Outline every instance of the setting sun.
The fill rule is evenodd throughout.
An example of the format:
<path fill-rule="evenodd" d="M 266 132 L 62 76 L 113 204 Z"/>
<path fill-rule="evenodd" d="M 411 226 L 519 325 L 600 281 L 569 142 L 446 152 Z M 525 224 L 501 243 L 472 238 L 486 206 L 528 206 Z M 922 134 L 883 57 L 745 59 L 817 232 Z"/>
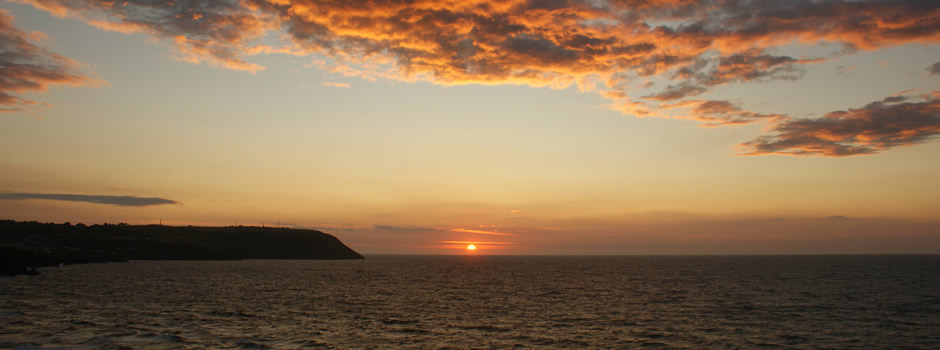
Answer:
<path fill-rule="evenodd" d="M 471 245 L 468 245 L 466 249 L 472 251 L 477 249 L 475 245 L 473 244 L 469 244 Z"/>

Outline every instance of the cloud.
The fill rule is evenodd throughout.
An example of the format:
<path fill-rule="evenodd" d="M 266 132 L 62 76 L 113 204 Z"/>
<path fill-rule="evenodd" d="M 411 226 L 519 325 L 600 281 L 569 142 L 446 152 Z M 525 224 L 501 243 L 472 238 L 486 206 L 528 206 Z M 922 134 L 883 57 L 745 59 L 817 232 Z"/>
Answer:
<path fill-rule="evenodd" d="M 448 231 L 454 232 L 465 233 L 469 233 L 489 235 L 502 236 L 518 236 L 517 234 L 500 232 L 493 231 L 477 230 L 468 229 L 460 228 L 453 228 Z"/>
<path fill-rule="evenodd" d="M 436 241 L 437 243 L 454 244 L 466 244 L 471 243 L 479 245 L 481 244 L 490 245 L 510 245 L 514 243 L 508 242 L 490 242 L 468 241 Z"/>
<path fill-rule="evenodd" d="M 837 74 L 844 77 L 850 77 L 856 69 L 857 65 L 853 64 L 849 66 L 845 66 L 839 65 L 837 68 L 836 74 Z"/>
<path fill-rule="evenodd" d="M 833 42 L 860 51 L 911 42 L 940 42 L 937 19 L 940 14 L 940 5 L 929 1 L 892 1 L 806 0 L 788 1 L 664 0 L 532 1 L 526 0 L 484 1 L 292 0 L 240 0 L 155 2 L 142 0 L 17 0 L 61 16 L 74 16 L 103 29 L 125 32 L 142 32 L 175 43 L 182 60 L 196 63 L 204 61 L 226 68 L 256 72 L 265 68 L 242 57 L 265 52 L 316 53 L 334 60 L 328 71 L 366 79 L 425 80 L 440 84 L 521 84 L 562 88 L 587 81 L 607 82 L 599 86 L 585 86 L 586 91 L 623 92 L 638 78 L 660 75 L 679 82 L 645 96 L 650 100 L 669 101 L 703 93 L 722 84 L 799 78 L 802 65 L 820 60 L 774 55 L 772 48 L 798 41 L 806 43 Z M 258 50 L 269 46 L 252 44 L 263 37 L 282 36 L 286 44 L 280 50 Z M 639 101 L 620 99 L 613 106 L 629 106 Z M 643 109 L 616 108 L 627 113 Z"/>
<path fill-rule="evenodd" d="M 79 73 L 76 68 L 78 64 L 70 59 L 48 51 L 34 44 L 35 39 L 42 39 L 42 34 L 34 32 L 28 34 L 13 26 L 13 18 L 6 10 L 0 9 L 0 112 L 7 112 L 20 111 L 26 106 L 36 105 L 41 103 L 20 97 L 18 94 L 33 91 L 44 91 L 53 85 L 70 85 L 75 86 L 100 84 L 100 82 Z"/>
<path fill-rule="evenodd" d="M 930 75 L 936 75 L 940 74 L 940 61 L 939 61 L 935 63 L 928 67 L 927 66 L 927 71 L 928 71 Z"/>
<path fill-rule="evenodd" d="M 321 85 L 323 86 L 341 88 L 349 88 L 351 84 L 346 83 L 334 82 L 322 82 Z"/>
<path fill-rule="evenodd" d="M 317 224 L 310 226 L 298 226 L 298 228 L 305 228 L 317 230 L 335 230 L 354 231 L 361 230 L 370 229 L 374 228 L 374 225 L 358 224 Z"/>
<path fill-rule="evenodd" d="M 935 19 L 940 12 L 940 6 L 934 2 L 917 0 L 895 1 L 867 1 L 833 0 L 827 1 L 798 0 L 785 2 L 775 1 L 754 1 L 743 4 L 737 1 L 719 1 L 721 17 L 714 17 L 704 25 L 704 31 L 728 41 L 731 46 L 747 40 L 753 40 L 766 45 L 797 40 L 804 42 L 828 41 L 842 43 L 856 49 L 872 49 L 907 42 L 923 40 L 933 42 L 938 41 L 938 24 Z"/>
<path fill-rule="evenodd" d="M 720 100 L 688 100 L 679 103 L 659 105 L 660 107 L 669 109 L 674 108 L 687 107 L 689 110 L 685 115 L 677 117 L 681 119 L 689 119 L 703 122 L 706 127 L 721 126 L 741 124 L 745 124 L 762 120 L 779 120 L 787 117 L 780 114 L 764 114 L 748 111 L 743 109 L 737 104 L 730 101 Z"/>
<path fill-rule="evenodd" d="M 17 0 L 17 2 L 27 3 L 61 17 L 77 17 L 100 29 L 125 33 L 144 32 L 156 38 L 170 41 L 177 50 L 177 60 L 193 63 L 205 62 L 230 69 L 254 72 L 264 70 L 263 66 L 245 61 L 242 56 L 257 54 L 260 47 L 250 46 L 251 42 L 261 37 L 272 28 L 273 23 L 269 17 L 257 10 L 257 6 L 247 2 L 231 0 L 207 1 L 160 1 L 132 0 L 117 2 L 109 0 Z"/>
<path fill-rule="evenodd" d="M 152 197 L 122 196 L 96 195 L 64 194 L 29 193 L 11 192 L 0 192 L 0 200 L 24 200 L 29 199 L 52 200 L 82 202 L 120 206 L 139 207 L 173 204 L 182 204 L 176 201 L 162 198 Z"/>
<path fill-rule="evenodd" d="M 800 119 L 791 119 L 780 122 L 771 129 L 774 134 L 761 136 L 751 141 L 738 145 L 749 155 L 783 154 L 790 155 L 814 155 L 834 157 L 873 154 L 893 148 L 913 145 L 928 142 L 937 138 L 940 133 L 940 91 L 936 91 L 931 94 L 919 97 L 901 96 L 891 96 L 879 101 L 870 103 L 860 108 L 831 112 L 820 118 Z"/>
<path fill-rule="evenodd" d="M 492 250 L 509 249 L 514 243 L 509 242 L 463 241 L 454 241 L 446 240 L 444 241 L 435 241 L 438 245 L 429 248 L 442 249 L 461 249 L 459 250 L 467 249 L 468 244 L 473 244 L 478 249 Z"/>
<path fill-rule="evenodd" d="M 175 45 L 180 60 L 252 72 L 262 71 L 265 67 L 245 60 L 247 56 L 274 53 L 320 56 L 311 65 L 338 75 L 373 80 L 426 81 L 442 85 L 481 84 L 511 84 L 558 88 L 577 87 L 609 98 L 612 109 L 639 117 L 680 118 L 702 122 L 707 126 L 734 125 L 766 120 L 775 121 L 775 134 L 745 144 L 753 154 L 865 154 L 921 140 L 903 135 L 879 141 L 846 134 L 836 140 L 823 138 L 816 151 L 794 137 L 809 137 L 806 130 L 824 130 L 826 125 L 844 125 L 864 119 L 883 121 L 876 113 L 910 114 L 909 105 L 883 101 L 884 106 L 859 109 L 820 118 L 782 121 L 786 115 L 757 113 L 731 101 L 692 99 L 724 85 L 800 79 L 807 65 L 824 61 L 820 58 L 794 57 L 777 53 L 779 48 L 796 43 L 809 45 L 831 43 L 843 46 L 836 55 L 909 43 L 940 43 L 940 3 L 935 1 L 819 0 L 768 1 L 702 0 L 619 0 L 549 1 L 515 0 L 490 1 L 386 0 L 227 0 L 209 1 L 15 0 L 63 17 L 76 17 L 102 29 L 124 32 L 142 32 Z M 652 77 L 665 80 L 664 84 L 649 85 Z M 17 102 L 1 94 L 0 100 Z M 935 75 L 936 63 L 927 70 Z M 272 47 L 266 41 L 281 40 Z M 343 87 L 327 81 L 326 86 Z"/>
<path fill-rule="evenodd" d="M 678 79 L 685 80 L 677 85 L 671 85 L 664 90 L 644 97 L 644 98 L 662 101 L 670 101 L 700 94 L 708 91 L 710 87 L 736 82 L 760 81 L 781 79 L 788 80 L 798 79 L 802 74 L 801 64 L 821 62 L 821 59 L 797 59 L 787 56 L 773 56 L 760 49 L 752 49 L 747 51 L 721 57 L 713 58 L 701 57 L 692 63 L 677 69 L 669 78 L 674 80 Z"/>
<path fill-rule="evenodd" d="M 389 231 L 406 232 L 423 232 L 434 231 L 438 231 L 441 229 L 433 228 L 421 227 L 403 226 L 381 225 L 374 225 L 372 228 L 379 230 Z"/>
<path fill-rule="evenodd" d="M 365 224 L 317 224 L 310 226 L 297 226 L 297 228 L 306 228 L 318 230 L 331 230 L 354 231 L 371 231 L 375 230 L 395 232 L 422 232 L 441 231 L 446 229 L 425 227 L 407 226 L 381 225 Z"/>
<path fill-rule="evenodd" d="M 660 92 L 645 96 L 642 98 L 663 101 L 668 101 L 685 98 L 685 97 L 690 96 L 698 95 L 709 90 L 705 87 L 691 84 L 686 82 L 678 85 L 671 85 L 664 90 Z"/>

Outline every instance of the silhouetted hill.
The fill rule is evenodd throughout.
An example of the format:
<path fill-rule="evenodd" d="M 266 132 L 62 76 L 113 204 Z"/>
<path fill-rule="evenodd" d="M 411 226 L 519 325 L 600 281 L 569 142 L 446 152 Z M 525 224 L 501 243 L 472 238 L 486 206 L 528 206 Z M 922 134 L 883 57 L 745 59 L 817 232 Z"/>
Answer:
<path fill-rule="evenodd" d="M 211 227 L 110 224 L 88 226 L 80 224 L 74 225 L 0 220 L 0 276 L 32 272 L 37 267 L 67 264 L 101 262 L 121 262 L 131 260 L 227 260 L 250 259 L 363 259 L 361 255 L 350 249 L 333 236 L 319 231 L 300 229 L 249 227 Z"/>

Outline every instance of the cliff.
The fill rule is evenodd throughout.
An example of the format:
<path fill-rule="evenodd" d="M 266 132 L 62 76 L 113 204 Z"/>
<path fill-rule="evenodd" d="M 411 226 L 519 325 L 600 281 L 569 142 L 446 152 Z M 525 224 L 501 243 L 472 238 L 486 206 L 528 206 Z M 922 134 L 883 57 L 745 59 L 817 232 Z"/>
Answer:
<path fill-rule="evenodd" d="M 251 259 L 363 259 L 361 255 L 346 246 L 334 236 L 319 231 L 301 229 L 247 227 L 211 227 L 109 224 L 89 226 L 0 220 L 0 276 L 33 272 L 37 267 L 79 263 L 106 262 L 119 262 L 131 260 L 228 260 Z"/>

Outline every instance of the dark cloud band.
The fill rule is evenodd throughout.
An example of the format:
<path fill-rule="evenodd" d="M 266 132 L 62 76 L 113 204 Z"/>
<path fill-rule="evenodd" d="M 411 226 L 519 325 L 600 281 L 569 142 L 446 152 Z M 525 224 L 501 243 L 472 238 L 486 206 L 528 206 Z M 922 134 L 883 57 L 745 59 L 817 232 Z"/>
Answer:
<path fill-rule="evenodd" d="M 10 192 L 0 192 L 0 200 L 23 200 L 30 199 L 51 200 L 81 202 L 112 205 L 118 206 L 139 207 L 175 204 L 182 204 L 176 201 L 162 198 L 154 197 L 120 196 L 96 195 L 62 194 L 28 193 Z"/>

